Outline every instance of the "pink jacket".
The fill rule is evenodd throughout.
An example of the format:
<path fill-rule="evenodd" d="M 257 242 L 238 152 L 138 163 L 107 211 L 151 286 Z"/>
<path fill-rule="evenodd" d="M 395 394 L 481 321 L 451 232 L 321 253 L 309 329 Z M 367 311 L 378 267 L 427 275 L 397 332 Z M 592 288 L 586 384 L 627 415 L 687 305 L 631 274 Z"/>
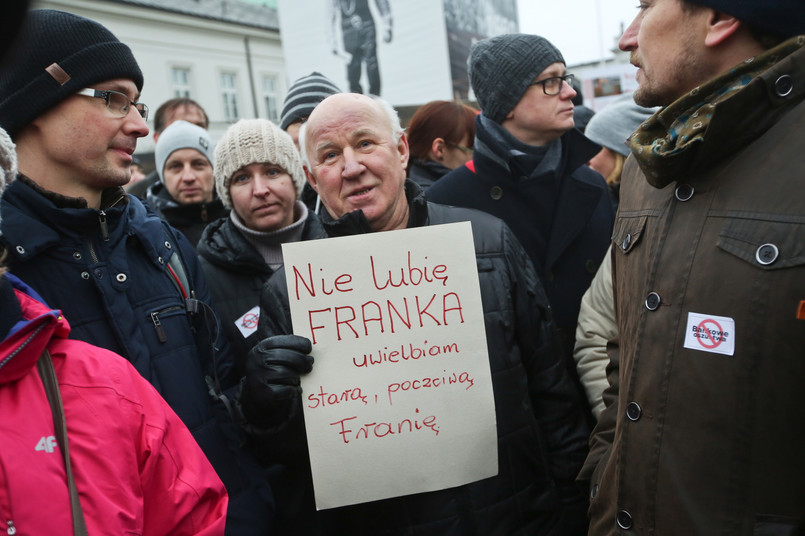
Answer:
<path fill-rule="evenodd" d="M 65 318 L 30 295 L 32 291 L 10 275 L 23 317 L 0 344 L 0 527 L 9 530 L 13 527 L 18 535 L 73 534 L 65 470 L 44 388 L 35 365 L 45 346 L 50 350 L 58 379 L 65 412 L 73 471 L 89 535 L 223 535 L 228 498 L 224 486 L 184 425 L 148 382 L 123 358 L 106 350 L 67 338 L 70 328 Z M 0 308 L 15 307 L 7 292 Z"/>

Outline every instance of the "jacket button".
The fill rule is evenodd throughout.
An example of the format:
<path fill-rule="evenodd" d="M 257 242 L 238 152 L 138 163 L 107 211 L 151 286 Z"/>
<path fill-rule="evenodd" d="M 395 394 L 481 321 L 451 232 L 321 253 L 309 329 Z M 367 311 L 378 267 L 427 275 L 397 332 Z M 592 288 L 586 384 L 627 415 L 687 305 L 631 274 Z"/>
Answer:
<path fill-rule="evenodd" d="M 675 195 L 676 199 L 682 202 L 686 202 L 692 198 L 694 193 L 694 188 L 687 184 L 680 184 L 675 190 Z"/>
<path fill-rule="evenodd" d="M 791 76 L 787 75 L 782 75 L 775 81 L 774 85 L 775 93 L 780 97 L 785 97 L 791 94 L 793 90 L 793 82 Z"/>
<path fill-rule="evenodd" d="M 15 247 L 16 252 L 21 255 L 25 254 L 25 248 L 20 245 L 19 245 Z"/>
<path fill-rule="evenodd" d="M 617 514 L 616 518 L 617 524 L 621 529 L 628 530 L 632 528 L 633 524 L 633 520 L 631 515 L 625 510 L 620 510 Z"/>
<path fill-rule="evenodd" d="M 627 234 L 624 238 L 622 243 L 621 246 L 624 251 L 628 249 L 631 244 L 632 238 L 631 234 Z"/>
<path fill-rule="evenodd" d="M 82 258 L 82 254 L 79 252 L 77 251 L 73 253 L 73 258 L 76 260 L 81 260 Z"/>
<path fill-rule="evenodd" d="M 127 275 L 124 273 L 118 273 L 116 276 L 116 280 L 121 283 L 124 283 L 127 279 Z"/>
<path fill-rule="evenodd" d="M 89 272 L 83 271 L 81 274 L 82 279 L 87 280 L 91 277 L 90 276 Z"/>
<path fill-rule="evenodd" d="M 651 311 L 656 310 L 659 306 L 661 302 L 660 296 L 655 292 L 651 292 L 647 297 L 645 303 L 646 308 Z"/>
<path fill-rule="evenodd" d="M 169 251 L 172 247 L 172 246 L 170 242 L 166 241 L 165 240 L 164 245 Z"/>
<path fill-rule="evenodd" d="M 164 260 L 161 256 L 159 258 L 158 256 L 157 262 L 158 260 L 159 264 L 163 265 L 164 264 Z"/>
<path fill-rule="evenodd" d="M 585 264 L 586 271 L 591 274 L 595 274 L 598 270 L 598 266 L 593 259 L 588 259 Z"/>
<path fill-rule="evenodd" d="M 100 269 L 95 269 L 94 272 L 95 277 L 98 279 L 102 279 L 103 277 L 103 271 Z"/>
<path fill-rule="evenodd" d="M 637 421 L 641 418 L 642 414 L 642 408 L 638 403 L 634 402 L 630 402 L 627 406 L 626 411 L 627 418 L 632 421 Z"/>
<path fill-rule="evenodd" d="M 494 200 L 499 200 L 503 197 L 503 192 L 502 188 L 498 186 L 495 186 L 490 189 L 490 197 Z"/>
<path fill-rule="evenodd" d="M 758 263 L 765 266 L 774 263 L 777 259 L 779 255 L 779 251 L 777 247 L 773 244 L 765 244 L 757 248 L 755 258 Z"/>

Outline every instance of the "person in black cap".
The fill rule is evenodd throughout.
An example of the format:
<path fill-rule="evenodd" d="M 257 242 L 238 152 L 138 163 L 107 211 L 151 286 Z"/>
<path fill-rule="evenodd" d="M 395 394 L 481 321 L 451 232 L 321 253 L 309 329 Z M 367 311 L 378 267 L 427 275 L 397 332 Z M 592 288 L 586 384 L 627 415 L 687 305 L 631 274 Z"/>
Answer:
<path fill-rule="evenodd" d="M 802 455 L 805 363 L 805 205 L 803 164 L 805 116 L 805 11 L 801 0 L 646 0 L 618 43 L 637 68 L 636 104 L 662 107 L 629 138 L 631 153 L 622 174 L 619 215 L 612 238 L 612 277 L 619 338 L 610 342 L 609 388 L 604 395 L 606 406 L 591 440 L 591 451 L 580 478 L 590 484 L 591 535 L 630 534 L 730 535 L 795 534 L 804 512 L 805 459 Z"/>
<path fill-rule="evenodd" d="M 17 144 L 19 174 L 2 195 L 2 233 L 11 272 L 33 287 L 50 306 L 60 308 L 73 325 L 70 336 L 113 351 L 127 358 L 142 376 L 149 380 L 191 431 L 227 488 L 230 498 L 227 516 L 227 534 L 269 534 L 273 511 L 271 492 L 258 467 L 239 444 L 238 430 L 224 408 L 223 391 L 234 391 L 238 378 L 233 377 L 234 360 L 210 307 L 210 294 L 194 251 L 188 240 L 121 188 L 129 179 L 129 169 L 137 139 L 147 135 L 147 106 L 139 101 L 144 76 L 129 48 L 96 21 L 56 10 L 31 10 L 21 31 L 19 46 L 0 73 L 0 124 Z"/>
<path fill-rule="evenodd" d="M 428 200 L 438 203 L 479 209 L 505 220 L 529 255 L 544 286 L 562 337 L 567 369 L 575 376 L 576 368 L 572 355 L 577 319 L 582 296 L 590 284 L 607 249 L 614 219 L 614 211 L 604 178 L 585 164 L 601 149 L 574 128 L 573 99 L 577 94 L 572 87 L 573 75 L 568 75 L 562 53 L 544 37 L 526 34 L 507 34 L 480 41 L 472 46 L 469 59 L 470 81 L 482 112 L 477 118 L 473 159 L 440 179 L 427 192 Z"/>

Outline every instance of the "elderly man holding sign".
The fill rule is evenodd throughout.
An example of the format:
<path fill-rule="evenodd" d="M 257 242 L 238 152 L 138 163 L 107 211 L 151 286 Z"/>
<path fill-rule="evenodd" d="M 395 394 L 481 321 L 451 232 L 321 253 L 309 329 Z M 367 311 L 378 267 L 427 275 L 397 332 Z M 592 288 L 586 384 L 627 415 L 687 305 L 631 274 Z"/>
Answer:
<path fill-rule="evenodd" d="M 308 180 L 328 210 L 322 220 L 330 239 L 315 242 L 316 252 L 337 244 L 331 257 L 318 261 L 315 251 L 291 261 L 266 284 L 261 301 L 260 334 L 263 339 L 249 354 L 240 402 L 247 428 L 259 442 L 264 459 L 286 465 L 277 491 L 278 511 L 287 510 L 280 532 L 298 534 L 414 534 L 418 535 L 513 534 L 573 535 L 586 533 L 586 499 L 573 480 L 585 456 L 588 431 L 580 400 L 564 368 L 547 301 L 528 257 L 504 223 L 482 212 L 427 203 L 418 187 L 404 178 L 409 147 L 395 111 L 384 101 L 356 94 L 337 94 L 326 99 L 313 111 L 300 136 Z M 326 465 L 349 449 L 361 456 L 352 471 L 366 481 L 358 483 L 341 478 L 339 463 Z M 325 417 L 323 432 L 314 430 L 319 412 L 335 407 L 342 417 Z M 490 423 L 491 442 L 483 441 L 484 427 L 472 428 L 474 419 Z M 394 477 L 385 488 L 375 477 L 391 467 Z M 478 327 L 472 334 L 462 330 L 472 323 L 477 308 Z M 479 352 L 484 357 L 482 368 L 470 361 Z M 439 470 L 418 471 L 440 459 Z M 382 335 L 382 343 L 367 343 L 372 335 Z M 485 389 L 488 393 L 488 419 L 483 404 Z M 452 250 L 469 252 L 468 262 Z M 335 375 L 346 381 L 332 388 Z M 346 343 L 362 345 L 340 352 Z M 380 448 L 380 455 L 359 449 Z M 462 272 L 472 273 L 466 284 Z M 322 449 L 325 439 L 334 446 Z"/>

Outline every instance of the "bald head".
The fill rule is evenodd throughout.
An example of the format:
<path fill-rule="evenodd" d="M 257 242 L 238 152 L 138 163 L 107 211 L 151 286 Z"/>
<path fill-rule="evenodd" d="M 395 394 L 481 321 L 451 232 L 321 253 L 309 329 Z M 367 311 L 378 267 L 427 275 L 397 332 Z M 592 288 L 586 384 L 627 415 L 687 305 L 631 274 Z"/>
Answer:
<path fill-rule="evenodd" d="M 331 216 L 337 219 L 354 210 L 362 210 L 374 231 L 404 228 L 407 223 L 408 207 L 404 192 L 405 172 L 409 156 L 408 145 L 397 114 L 387 102 L 358 94 L 338 94 L 327 98 L 316 107 L 301 131 L 300 138 L 308 181 L 317 192 Z"/>

